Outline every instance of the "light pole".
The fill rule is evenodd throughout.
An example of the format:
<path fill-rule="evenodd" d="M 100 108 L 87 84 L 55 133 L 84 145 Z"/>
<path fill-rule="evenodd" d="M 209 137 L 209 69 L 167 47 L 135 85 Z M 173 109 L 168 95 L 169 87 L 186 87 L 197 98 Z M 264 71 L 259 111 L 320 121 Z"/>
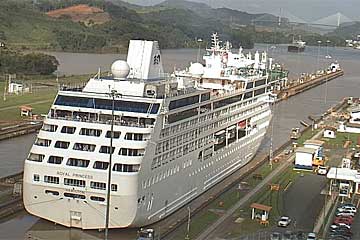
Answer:
<path fill-rule="evenodd" d="M 318 51 L 317 58 L 316 73 L 319 69 L 319 64 L 320 50 L 320 46 L 322 42 L 319 40 L 317 41 L 318 45 Z"/>
<path fill-rule="evenodd" d="M 187 207 L 188 211 L 188 215 L 187 228 L 187 233 L 185 237 L 185 240 L 190 240 L 190 234 L 189 236 L 190 232 L 190 227 L 191 213 L 190 206 Z"/>
<path fill-rule="evenodd" d="M 113 144 L 113 138 L 114 132 L 113 127 L 114 129 L 114 114 L 115 102 L 115 98 L 117 95 L 117 91 L 113 89 L 114 90 L 111 90 L 109 95 L 112 99 L 112 103 L 111 126 L 110 147 L 109 152 L 109 161 L 108 172 L 107 191 L 106 206 L 105 225 L 105 240 L 108 240 L 109 217 L 110 213 L 110 200 L 111 188 L 112 164 Z"/>
<path fill-rule="evenodd" d="M 326 68 L 325 79 L 325 87 L 324 102 L 326 105 L 327 101 L 327 83 L 328 81 L 327 76 L 328 72 L 327 74 L 327 70 Z M 328 53 L 328 43 L 330 43 L 330 40 L 327 40 L 326 43 L 326 49 L 327 53 L 326 58 L 329 58 Z"/>
<path fill-rule="evenodd" d="M 199 62 L 200 56 L 200 49 L 201 43 L 204 41 L 200 38 L 197 39 L 198 46 L 197 61 L 198 62 Z"/>

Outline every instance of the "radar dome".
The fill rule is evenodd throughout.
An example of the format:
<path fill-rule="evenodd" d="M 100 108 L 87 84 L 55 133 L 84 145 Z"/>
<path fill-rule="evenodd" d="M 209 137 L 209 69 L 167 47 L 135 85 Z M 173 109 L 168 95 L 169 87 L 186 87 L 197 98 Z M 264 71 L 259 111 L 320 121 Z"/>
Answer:
<path fill-rule="evenodd" d="M 202 64 L 200 63 L 194 63 L 190 66 L 189 70 L 191 74 L 196 76 L 200 76 L 204 74 L 204 68 Z"/>
<path fill-rule="evenodd" d="M 122 60 L 117 60 L 112 64 L 111 69 L 111 71 L 114 78 L 117 79 L 125 78 L 129 75 L 130 69 L 130 68 L 127 62 Z"/>

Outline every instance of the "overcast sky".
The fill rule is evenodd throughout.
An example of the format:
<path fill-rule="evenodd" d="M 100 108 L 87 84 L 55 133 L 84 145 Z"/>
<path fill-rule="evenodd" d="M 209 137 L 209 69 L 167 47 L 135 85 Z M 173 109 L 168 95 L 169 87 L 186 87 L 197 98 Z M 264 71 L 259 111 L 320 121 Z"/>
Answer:
<path fill-rule="evenodd" d="M 213 7 L 226 7 L 254 13 L 260 13 L 265 12 L 279 15 L 281 7 L 284 16 L 292 15 L 308 21 L 315 20 L 340 12 L 353 20 L 360 20 L 360 0 L 191 0 L 195 2 L 202 2 L 212 6 Z M 164 0 L 125 0 L 131 3 L 146 5 L 153 5 L 161 2 Z"/>

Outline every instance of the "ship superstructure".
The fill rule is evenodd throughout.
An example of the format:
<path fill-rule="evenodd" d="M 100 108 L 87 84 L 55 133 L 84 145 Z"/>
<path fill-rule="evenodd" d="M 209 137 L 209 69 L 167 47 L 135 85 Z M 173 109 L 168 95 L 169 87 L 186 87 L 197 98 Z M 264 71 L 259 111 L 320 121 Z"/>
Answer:
<path fill-rule="evenodd" d="M 245 56 L 240 49 L 238 53 L 232 54 L 229 45 L 222 47 L 216 35 L 213 35 L 213 44 L 204 57 L 205 66 L 199 63 L 191 64 L 189 70 L 175 72 L 173 76 L 168 76 L 163 73 L 161 54 L 157 42 L 153 41 L 131 40 L 129 48 L 127 61 L 116 61 L 112 66 L 112 77 L 92 77 L 83 89 L 64 89 L 59 91 L 25 163 L 24 176 L 24 203 L 26 210 L 32 214 L 65 226 L 86 229 L 99 229 L 105 227 L 106 189 L 111 187 L 110 228 L 120 228 L 147 225 L 162 219 L 201 194 L 250 161 L 256 153 L 265 134 L 271 118 L 270 103 L 270 89 L 274 82 L 270 82 L 268 70 L 271 65 L 271 59 L 267 59 L 266 53 Z M 110 147 L 112 109 L 114 110 L 113 148 Z M 110 167 L 112 172 L 112 185 L 107 187 L 107 174 Z M 113 156 L 112 166 L 109 166 L 109 153 Z M 116 91 L 116 97 L 114 101 L 109 93 Z"/>

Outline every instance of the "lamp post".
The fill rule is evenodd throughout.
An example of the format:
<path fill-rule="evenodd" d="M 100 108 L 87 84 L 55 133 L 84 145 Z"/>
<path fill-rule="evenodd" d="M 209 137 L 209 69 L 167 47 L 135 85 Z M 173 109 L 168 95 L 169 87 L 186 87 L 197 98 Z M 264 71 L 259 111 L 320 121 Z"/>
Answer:
<path fill-rule="evenodd" d="M 197 61 L 198 62 L 199 62 L 200 56 L 200 49 L 201 43 L 204 41 L 200 38 L 197 39 L 198 46 Z"/>
<path fill-rule="evenodd" d="M 190 240 L 190 227 L 191 213 L 190 206 L 187 207 L 188 211 L 188 215 L 187 228 L 187 233 L 185 237 L 185 240 Z"/>
<path fill-rule="evenodd" d="M 117 95 L 117 91 L 113 89 L 114 90 L 111 90 L 109 94 L 112 99 L 111 128 L 110 144 L 109 155 L 108 177 L 107 186 L 106 208 L 105 223 L 105 240 L 108 240 L 109 216 L 110 214 L 110 199 L 111 189 L 112 163 L 113 145 L 113 141 L 114 129 L 113 131 L 114 125 L 114 114 L 115 102 L 115 98 Z"/>
<path fill-rule="evenodd" d="M 320 50 L 320 46 L 322 42 L 319 40 L 317 41 L 318 45 L 318 50 L 317 59 L 317 63 L 316 67 L 317 65 L 316 69 L 317 67 L 316 72 L 319 70 L 319 64 Z"/>

